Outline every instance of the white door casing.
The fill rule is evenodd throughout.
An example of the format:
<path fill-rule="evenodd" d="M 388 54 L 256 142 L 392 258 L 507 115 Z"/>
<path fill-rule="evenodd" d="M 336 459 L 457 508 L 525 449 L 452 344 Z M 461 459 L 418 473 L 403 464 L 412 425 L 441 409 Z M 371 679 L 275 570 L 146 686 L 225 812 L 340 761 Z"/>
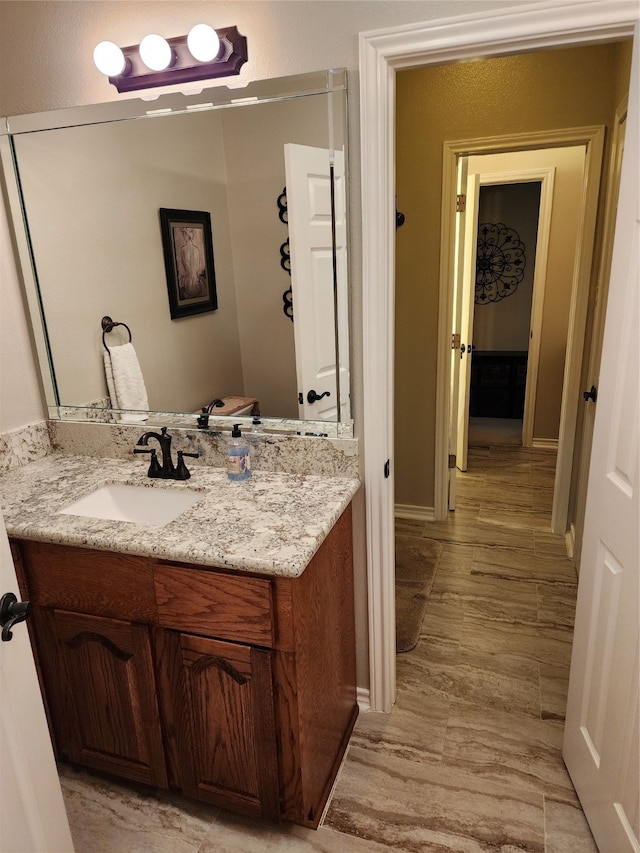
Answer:
<path fill-rule="evenodd" d="M 461 306 L 461 355 L 459 376 L 456 460 L 457 468 L 463 471 L 467 470 L 471 374 L 472 352 L 471 353 L 474 325 L 475 291 L 477 252 L 477 240 L 480 188 L 480 174 L 468 174 L 466 190 L 465 221 L 464 235 Z"/>
<path fill-rule="evenodd" d="M 393 425 L 394 269 L 395 225 L 394 132 L 396 70 L 524 51 L 608 41 L 632 37 L 639 10 L 635 0 L 610 0 L 606 2 L 550 2 L 477 13 L 467 16 L 397 27 L 360 34 L 360 116 L 362 189 L 363 371 L 363 434 L 366 451 L 364 460 L 369 622 L 370 702 L 373 710 L 390 711 L 395 698 L 395 618 L 393 572 L 394 549 L 394 466 L 385 477 L 385 462 L 393 457 Z M 439 326 L 448 339 L 451 327 L 448 307 L 439 302 Z M 446 457 L 445 452 L 436 461 L 436 480 L 446 485 Z M 437 412 L 436 430 L 446 436 L 449 411 Z M 442 239 L 448 244 L 453 237 L 449 223 L 444 222 Z M 435 497 L 446 507 L 446 494 Z"/>
<path fill-rule="evenodd" d="M 537 166 L 546 165 L 546 150 L 585 147 L 582 208 L 576 215 L 579 222 L 579 233 L 571 292 L 570 315 L 563 380 L 563 394 L 558 445 L 558 461 L 555 480 L 552 525 L 553 531 L 564 533 L 567 519 L 578 400 L 580 393 L 581 371 L 591 272 L 591 264 L 605 128 L 595 126 L 563 129 L 445 142 L 443 150 L 443 194 L 441 240 L 440 311 L 446 310 L 452 301 L 450 289 L 453 248 L 447 241 L 453 232 L 452 222 L 457 215 L 450 190 L 456 175 L 456 163 L 461 156 L 468 156 L 471 163 L 486 157 L 489 163 L 508 156 L 516 157 L 523 154 L 535 159 Z M 439 470 L 438 462 L 444 451 L 444 440 L 439 413 L 447 406 L 441 399 L 448 391 L 448 377 L 440 375 L 444 372 L 444 362 L 440 360 L 437 381 L 435 454 L 436 462 L 434 513 L 437 519 L 445 518 L 443 488 L 439 478 L 446 475 Z M 540 343 L 542 305 L 536 305 L 535 320 L 540 320 L 537 338 L 533 341 L 534 347 Z M 532 429 L 533 408 L 527 408 L 527 429 Z M 527 399 L 531 400 L 533 388 L 529 386 Z M 440 335 L 439 348 L 447 344 Z M 551 210 L 543 212 L 551 217 Z"/>
<path fill-rule="evenodd" d="M 540 147 L 532 150 L 465 156 L 470 174 L 478 173 L 480 187 L 536 181 L 541 183 L 530 328 L 522 435 L 523 446 L 533 446 L 533 430 L 541 339 L 546 274 L 553 202 L 555 167 L 551 165 L 542 165 L 543 161 L 552 162 L 555 148 Z M 518 161 L 524 167 L 518 171 L 483 172 L 483 163 L 490 162 L 492 167 L 500 168 L 502 159 L 513 166 Z M 460 423 L 467 433 L 469 394 L 467 390 L 466 397 L 460 396 L 460 405 L 467 404 L 467 410 L 460 410 Z M 466 471 L 467 438 L 459 433 L 459 443 L 464 442 L 459 458 L 465 464 L 457 466 Z M 471 237 L 477 233 L 478 225 L 477 204 L 475 210 L 475 221 L 470 227 Z M 464 321 L 471 326 L 467 336 L 471 341 L 473 329 L 473 315 Z M 524 168 L 532 160 L 536 161 L 536 168 Z M 506 138 L 504 145 L 513 144 L 513 139 L 509 142 Z M 470 280 L 466 283 L 470 286 L 474 283 Z M 467 373 L 470 380 L 470 369 Z"/>
<path fill-rule="evenodd" d="M 454 245 L 455 251 L 453 263 L 452 335 L 450 369 L 451 384 L 449 418 L 449 469 L 448 510 L 455 510 L 456 498 L 456 482 L 457 460 L 459 392 L 461 377 L 462 347 L 462 307 L 464 256 L 466 220 L 466 204 L 462 204 L 456 217 L 454 232 Z M 456 197 L 465 196 L 468 176 L 468 157 L 459 157 L 457 167 Z"/>
<path fill-rule="evenodd" d="M 13 628 L 11 641 L 0 643 L 0 753 L 2 765 L 0 773 L 0 850 L 10 853 L 73 853 L 73 845 L 63 801 L 26 624 L 20 623 Z M 4 524 L 0 515 L 0 593 L 13 592 L 21 600 Z"/>
<path fill-rule="evenodd" d="M 620 181 L 620 174 L 624 143 L 628 105 L 628 97 L 625 97 L 617 109 L 612 139 L 612 153 L 607 184 L 609 188 L 607 195 L 603 228 L 603 241 L 594 315 L 588 368 L 583 389 L 588 390 L 597 384 L 601 357 L 604 321 L 608 290 Z M 567 545 L 570 556 L 576 558 L 576 567 L 579 573 L 579 558 L 581 554 L 590 452 L 592 445 L 595 408 L 590 402 L 584 401 L 585 409 L 583 414 L 581 444 L 583 448 L 577 482 L 576 497 L 575 522 L 567 533 Z"/>
<path fill-rule="evenodd" d="M 640 849 L 640 686 L 639 678 L 640 546 L 638 527 L 640 516 L 640 357 L 638 349 L 640 326 L 640 130 L 638 73 L 640 52 L 635 41 L 625 145 L 607 305 L 586 508 L 563 755 L 584 810 L 601 853 L 638 853 Z"/>
<path fill-rule="evenodd" d="M 294 329 L 299 400 L 299 417 L 308 420 L 336 420 L 339 408 L 339 393 L 348 387 L 349 376 L 338 353 L 338 344 L 334 333 L 338 309 L 344 314 L 344 306 L 340 304 L 337 282 L 346 267 L 346 220 L 343 203 L 335 204 L 340 199 L 344 200 L 344 156 L 341 152 L 287 143 L 284 147 Z M 322 397 L 314 402 L 307 397 L 312 390 Z M 334 209 L 343 213 L 334 217 Z M 340 417 L 346 413 L 344 405 Z M 334 270 L 334 243 L 336 250 Z M 334 172 L 339 180 L 334 181 Z"/>

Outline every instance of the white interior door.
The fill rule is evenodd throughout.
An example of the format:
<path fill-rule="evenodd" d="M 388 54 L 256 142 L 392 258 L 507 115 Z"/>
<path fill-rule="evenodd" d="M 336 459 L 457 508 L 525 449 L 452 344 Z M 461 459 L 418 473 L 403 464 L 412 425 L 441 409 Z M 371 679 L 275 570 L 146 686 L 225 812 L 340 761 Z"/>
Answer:
<path fill-rule="evenodd" d="M 336 187 L 332 182 L 334 169 L 328 150 L 287 143 L 285 147 L 285 165 L 293 311 L 300 418 L 315 420 L 336 420 L 338 415 L 338 381 L 341 389 L 348 389 L 348 373 L 343 365 L 338 378 L 338 350 L 335 332 L 335 319 L 339 301 L 336 285 L 339 264 L 346 265 L 346 225 L 339 231 L 334 229 L 333 204 Z M 337 170 L 343 177 L 340 187 L 344 193 L 344 158 L 341 152 L 335 152 Z M 334 269 L 334 245 L 338 237 L 342 240 L 342 250 L 337 256 Z"/>
<path fill-rule="evenodd" d="M 461 306 L 461 331 L 457 437 L 456 460 L 457 468 L 463 471 L 467 471 L 468 453 L 468 437 L 473 330 L 474 319 L 477 246 L 480 174 L 468 174 L 467 183 L 464 235 Z"/>
<path fill-rule="evenodd" d="M 450 408 L 449 417 L 449 485 L 448 506 L 449 510 L 455 510 L 456 498 L 456 478 L 457 464 L 450 461 L 456 458 L 458 439 L 458 417 L 461 362 L 462 320 L 464 246 L 466 215 L 466 204 L 459 204 L 457 210 L 454 240 L 454 255 L 452 323 Z M 465 195 L 468 172 L 468 157 L 459 157 L 457 164 L 456 194 L 458 199 Z"/>
<path fill-rule="evenodd" d="M 583 542 L 563 755 L 601 853 L 638 853 L 640 849 L 639 589 L 640 553 L 638 526 L 640 516 L 639 437 L 639 402 L 640 376 L 638 346 L 640 310 L 639 298 L 640 210 L 638 51 L 636 27 L 625 144 L 596 409 Z"/>
<path fill-rule="evenodd" d="M 556 157 L 567 151 L 579 152 L 584 163 L 584 148 L 566 147 L 562 149 L 545 147 L 538 149 L 469 156 L 469 170 L 480 173 L 480 187 L 537 182 L 541 184 L 536 245 L 533 266 L 534 270 L 529 327 L 526 386 L 523 416 L 522 439 L 523 446 L 533 446 L 533 432 L 542 331 L 542 326 L 554 190 Z"/>
<path fill-rule="evenodd" d="M 73 845 L 63 801 L 26 625 L 22 623 L 13 627 L 11 640 L 0 644 L 0 851 L 10 853 L 73 853 Z M 20 598 L 4 523 L 0 516 L 0 595 L 10 591 Z"/>

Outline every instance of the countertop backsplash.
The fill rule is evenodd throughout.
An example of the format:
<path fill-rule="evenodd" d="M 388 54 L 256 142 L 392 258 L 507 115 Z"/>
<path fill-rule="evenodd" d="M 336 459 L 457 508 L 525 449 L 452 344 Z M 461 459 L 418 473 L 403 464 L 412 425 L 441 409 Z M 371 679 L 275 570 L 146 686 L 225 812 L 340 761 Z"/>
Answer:
<path fill-rule="evenodd" d="M 17 429 L 0 434 L 0 474 L 45 457 L 51 453 L 52 449 L 49 430 L 47 421 L 43 420 Z"/>
<path fill-rule="evenodd" d="M 41 421 L 19 429 L 0 434 L 0 473 L 19 467 L 54 452 L 69 456 L 87 456 L 95 458 L 133 459 L 133 447 L 146 428 L 144 424 L 130 425 L 118 425 L 61 421 Z M 250 445 L 252 470 L 259 471 L 355 478 L 359 478 L 358 439 L 337 439 L 265 433 L 253 434 L 248 430 L 243 433 Z M 190 460 L 192 472 L 199 464 L 222 469 L 225 465 L 225 449 L 230 433 L 214 434 L 205 430 L 172 430 L 174 459 L 177 450 L 200 453 L 198 460 Z M 140 464 L 143 468 L 146 460 L 141 457 Z"/>

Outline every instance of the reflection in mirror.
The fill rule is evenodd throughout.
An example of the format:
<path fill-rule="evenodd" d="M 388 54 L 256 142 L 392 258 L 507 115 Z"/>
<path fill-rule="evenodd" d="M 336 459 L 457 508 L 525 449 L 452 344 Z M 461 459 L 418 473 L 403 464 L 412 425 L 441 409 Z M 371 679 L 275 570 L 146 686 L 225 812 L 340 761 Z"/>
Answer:
<path fill-rule="evenodd" d="M 219 88 L 195 96 L 167 95 L 152 104 L 131 101 L 8 119 L 9 138 L 28 236 L 35 296 L 31 294 L 34 324 L 52 416 L 111 421 L 158 420 L 192 426 L 204 407 L 215 417 L 260 415 L 267 427 L 288 424 L 297 431 L 333 434 L 330 425 L 350 425 L 346 245 L 346 78 L 344 72 L 324 73 L 251 84 L 241 93 Z M 161 226 L 161 210 L 184 216 L 172 246 Z M 190 287 L 183 287 L 187 269 L 192 270 Z M 114 322 L 106 335 L 102 319 Z M 207 240 L 213 251 L 202 257 Z M 127 396 L 126 389 L 133 382 L 135 394 Z M 317 422 L 308 429 L 300 420 Z"/>

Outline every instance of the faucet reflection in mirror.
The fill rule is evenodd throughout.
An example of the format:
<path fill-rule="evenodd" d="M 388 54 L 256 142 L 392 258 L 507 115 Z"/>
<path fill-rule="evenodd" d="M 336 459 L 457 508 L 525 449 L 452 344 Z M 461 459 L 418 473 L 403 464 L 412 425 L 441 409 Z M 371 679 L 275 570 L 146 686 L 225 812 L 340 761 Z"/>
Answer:
<path fill-rule="evenodd" d="M 235 26 L 215 30 L 207 24 L 196 24 L 187 35 L 166 39 L 155 33 L 145 36 L 140 44 L 121 48 L 111 41 L 99 42 L 94 51 L 94 61 L 99 71 L 106 75 L 120 93 L 155 87 L 186 83 L 228 76 L 237 75 L 248 57 L 246 37 L 242 36 Z"/>

